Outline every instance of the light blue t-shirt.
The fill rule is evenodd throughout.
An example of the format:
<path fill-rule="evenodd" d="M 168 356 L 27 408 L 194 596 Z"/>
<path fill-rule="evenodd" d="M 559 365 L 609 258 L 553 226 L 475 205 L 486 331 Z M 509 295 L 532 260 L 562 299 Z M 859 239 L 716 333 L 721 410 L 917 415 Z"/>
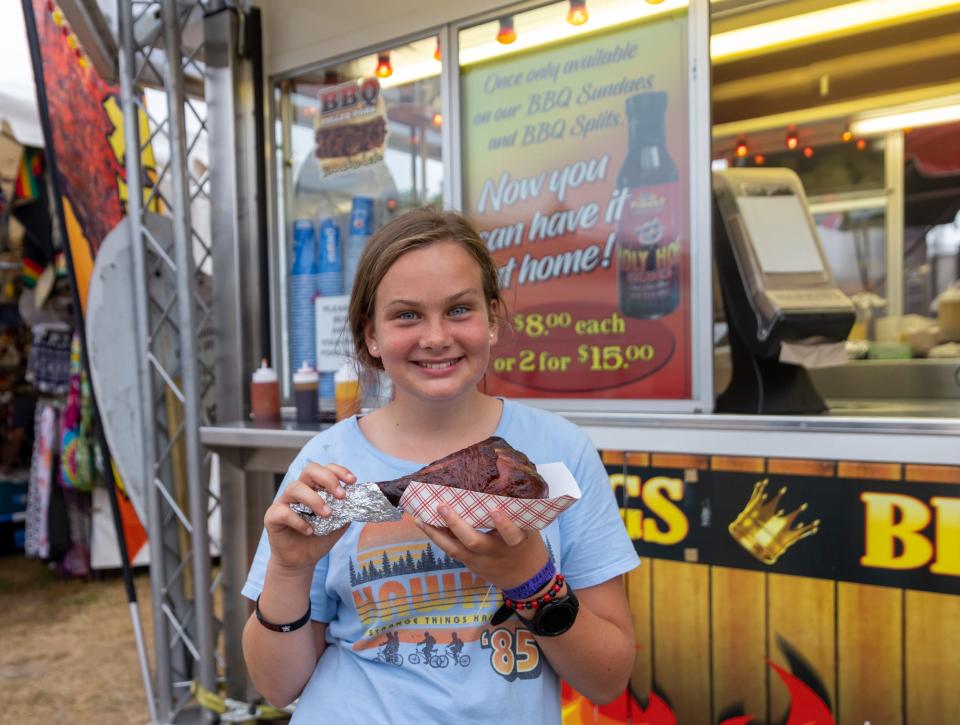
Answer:
<path fill-rule="evenodd" d="M 311 591 L 312 619 L 328 623 L 326 634 L 328 645 L 302 693 L 293 718 L 293 723 L 422 723 L 479 722 L 560 723 L 560 680 L 540 652 L 535 639 L 516 617 L 494 628 L 487 622 L 500 603 L 499 591 L 432 545 L 406 516 L 399 523 L 353 523 L 327 556 L 317 563 Z M 579 484 L 583 496 L 543 531 L 551 555 L 573 590 L 597 585 L 633 569 L 640 562 L 620 518 L 604 466 L 589 439 L 576 425 L 552 413 L 506 400 L 496 433 L 536 463 L 563 461 Z M 295 480 L 307 460 L 345 465 L 362 481 L 390 480 L 417 471 L 422 465 L 380 452 L 365 437 L 353 417 L 318 434 L 298 453 L 281 486 Z M 268 537 L 262 536 L 242 594 L 253 600 L 261 593 L 269 553 Z"/>

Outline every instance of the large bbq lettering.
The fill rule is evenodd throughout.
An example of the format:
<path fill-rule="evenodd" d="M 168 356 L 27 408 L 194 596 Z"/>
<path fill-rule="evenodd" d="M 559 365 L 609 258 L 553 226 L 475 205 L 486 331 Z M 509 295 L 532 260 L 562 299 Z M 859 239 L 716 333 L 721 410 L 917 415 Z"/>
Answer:
<path fill-rule="evenodd" d="M 960 498 L 932 497 L 928 503 L 909 495 L 872 492 L 863 492 L 860 497 L 864 504 L 865 528 L 865 551 L 859 562 L 864 566 L 900 570 L 921 568 L 929 565 L 930 573 L 960 576 Z M 934 521 L 933 537 L 923 532 Z"/>
<path fill-rule="evenodd" d="M 324 115 L 353 108 L 362 103 L 367 106 L 374 106 L 380 93 L 380 84 L 375 78 L 366 78 L 359 82 L 354 81 L 341 84 L 325 89 L 319 93 L 319 99 L 321 103 L 321 113 Z"/>

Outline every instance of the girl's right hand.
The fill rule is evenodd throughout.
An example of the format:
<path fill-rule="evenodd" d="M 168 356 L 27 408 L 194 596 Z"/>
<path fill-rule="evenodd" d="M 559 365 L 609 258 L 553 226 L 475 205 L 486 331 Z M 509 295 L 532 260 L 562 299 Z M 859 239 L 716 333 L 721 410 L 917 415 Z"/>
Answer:
<path fill-rule="evenodd" d="M 356 476 L 345 467 L 335 464 L 322 465 L 308 462 L 295 481 L 291 483 L 266 511 L 264 518 L 264 528 L 267 533 L 271 551 L 270 564 L 289 572 L 313 569 L 317 561 L 327 554 L 349 527 L 345 526 L 324 536 L 317 536 L 308 522 L 290 508 L 289 504 L 298 502 L 307 506 L 319 516 L 328 517 L 331 512 L 318 493 L 323 490 L 342 500 L 346 495 L 340 483 L 351 484 L 356 482 Z"/>

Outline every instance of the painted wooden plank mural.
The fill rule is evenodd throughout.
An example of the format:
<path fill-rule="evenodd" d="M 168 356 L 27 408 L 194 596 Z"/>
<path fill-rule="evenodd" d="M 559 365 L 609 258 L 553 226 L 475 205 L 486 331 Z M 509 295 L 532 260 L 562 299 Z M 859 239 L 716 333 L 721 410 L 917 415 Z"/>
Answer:
<path fill-rule="evenodd" d="M 569 688 L 564 689 L 565 725 L 620 723 L 738 725 L 772 723 L 943 724 L 960 722 L 960 545 L 960 467 L 903 464 L 602 451 L 602 456 L 626 526 L 644 563 L 624 578 L 636 632 L 637 656 L 628 691 L 613 704 L 591 707 Z"/>

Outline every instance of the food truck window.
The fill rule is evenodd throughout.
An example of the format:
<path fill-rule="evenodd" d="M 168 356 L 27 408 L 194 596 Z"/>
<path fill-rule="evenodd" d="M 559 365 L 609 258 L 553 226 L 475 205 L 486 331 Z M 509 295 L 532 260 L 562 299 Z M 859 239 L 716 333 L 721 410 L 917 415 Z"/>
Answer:
<path fill-rule="evenodd" d="M 317 350 L 316 309 L 312 301 L 314 294 L 337 299 L 329 304 L 335 308 L 351 290 L 357 262 L 369 236 L 392 217 L 414 207 L 441 203 L 444 169 L 441 147 L 441 62 L 437 36 L 432 35 L 415 41 L 302 72 L 276 83 L 276 138 L 280 236 L 284 243 L 278 263 L 282 338 L 276 343 L 284 380 L 305 361 L 321 371 L 321 402 L 332 407 L 333 356 Z"/>
<path fill-rule="evenodd" d="M 888 398 L 949 399 L 954 407 L 958 389 L 951 378 L 960 347 L 960 325 L 954 322 L 960 293 L 952 290 L 960 276 L 958 223 L 960 162 L 950 151 L 950 139 L 960 131 L 960 124 L 945 124 L 862 138 L 841 132 L 850 125 L 849 117 L 808 124 L 799 130 L 800 142 L 793 150 L 784 147 L 791 128 L 779 127 L 735 137 L 714 139 L 714 162 L 739 167 L 786 167 L 796 172 L 803 184 L 826 259 L 838 288 L 852 299 L 858 315 L 847 342 L 849 366 L 814 370 L 816 386 L 844 412 L 870 412 L 858 402 Z M 717 390 L 725 386 L 725 324 L 717 326 Z M 789 256 L 791 265 L 799 250 L 772 250 Z M 936 413 L 955 416 L 955 408 L 940 408 Z M 749 149 L 748 153 L 736 152 L 739 144 Z M 776 234 L 770 233 L 771 246 L 775 247 Z"/>
<path fill-rule="evenodd" d="M 460 137 L 463 172 L 462 204 L 499 264 L 514 329 L 496 347 L 486 383 L 488 392 L 536 400 L 541 404 L 574 411 L 578 404 L 613 410 L 671 408 L 669 404 L 693 398 L 692 316 L 698 304 L 691 280 L 691 92 L 687 2 L 644 3 L 633 0 L 593 0 L 587 5 L 563 2 L 498 17 L 460 30 L 458 37 L 460 74 Z"/>

